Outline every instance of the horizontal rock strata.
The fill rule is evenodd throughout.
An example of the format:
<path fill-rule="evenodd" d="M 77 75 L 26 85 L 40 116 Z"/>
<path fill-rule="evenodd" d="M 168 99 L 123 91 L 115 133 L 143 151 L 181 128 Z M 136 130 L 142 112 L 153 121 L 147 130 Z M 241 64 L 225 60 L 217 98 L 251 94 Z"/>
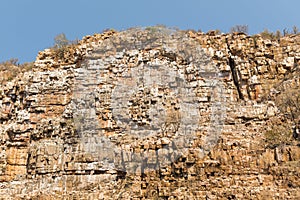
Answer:
<path fill-rule="evenodd" d="M 278 41 L 237 33 L 219 35 L 214 32 L 204 33 L 189 31 L 177 31 L 161 28 L 151 27 L 146 29 L 134 29 L 122 32 L 111 31 L 83 38 L 78 44 L 61 49 L 49 49 L 39 52 L 32 71 L 20 73 L 16 78 L 0 86 L 0 199 L 201 199 L 300 199 L 300 152 L 299 141 L 295 140 L 288 144 L 271 147 L 267 145 L 265 133 L 272 119 L 279 118 L 282 114 L 273 97 L 278 93 L 278 88 L 299 87 L 299 77 L 295 72 L 299 69 L 300 55 L 300 35 L 294 35 L 283 37 Z"/>

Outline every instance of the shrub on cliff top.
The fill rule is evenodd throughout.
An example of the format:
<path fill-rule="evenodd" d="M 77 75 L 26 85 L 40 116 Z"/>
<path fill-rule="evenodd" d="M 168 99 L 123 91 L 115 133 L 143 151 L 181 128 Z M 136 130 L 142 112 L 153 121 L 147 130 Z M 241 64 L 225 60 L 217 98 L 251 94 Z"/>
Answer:
<path fill-rule="evenodd" d="M 260 33 L 261 37 L 264 39 L 275 40 L 275 39 L 279 40 L 281 36 L 282 35 L 277 33 L 279 32 L 276 32 L 276 34 L 272 32 L 267 29 L 266 29 Z"/>
<path fill-rule="evenodd" d="M 76 46 L 77 43 L 78 45 L 78 40 L 72 41 L 68 40 L 65 34 L 63 33 L 59 34 L 54 38 L 54 45 L 53 50 L 54 48 L 55 58 L 56 58 L 62 61 L 62 62 L 66 62 L 68 58 L 72 53 L 71 48 Z"/>
<path fill-rule="evenodd" d="M 61 48 L 66 46 L 70 43 L 65 34 L 64 33 L 60 33 L 62 34 L 57 34 L 59 35 L 55 36 L 54 41 L 54 47 L 57 48 Z"/>
<path fill-rule="evenodd" d="M 11 59 L 0 63 L 0 84 L 3 84 L 14 79 L 17 75 L 23 72 L 29 71 L 33 68 L 34 64 L 33 62 L 28 62 L 21 64 L 18 63 L 18 59 L 17 58 L 13 58 Z"/>
<path fill-rule="evenodd" d="M 230 31 L 231 33 L 236 32 L 238 32 L 248 34 L 248 25 L 236 25 L 232 27 L 231 27 Z"/>

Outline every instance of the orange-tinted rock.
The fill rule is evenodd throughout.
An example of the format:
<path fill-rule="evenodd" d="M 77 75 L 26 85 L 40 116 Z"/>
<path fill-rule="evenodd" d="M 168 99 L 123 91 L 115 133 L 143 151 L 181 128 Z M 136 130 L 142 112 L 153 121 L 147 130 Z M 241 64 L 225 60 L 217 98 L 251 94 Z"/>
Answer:
<path fill-rule="evenodd" d="M 200 44 L 214 65 L 218 66 L 220 80 L 224 86 L 223 95 L 226 100 L 224 125 L 218 133 L 217 144 L 211 148 L 205 138 L 210 130 L 213 112 L 220 112 L 210 108 L 215 94 L 209 89 L 208 77 L 212 74 L 197 78 L 197 71 L 178 54 L 169 52 L 158 44 L 153 50 L 148 46 L 138 49 L 123 49 L 119 45 L 120 40 L 140 44 L 138 37 L 152 39 L 150 34 L 155 34 L 156 29 L 147 31 L 137 29 L 135 37 L 127 38 L 127 32 L 117 33 L 113 31 L 86 37 L 77 45 L 73 45 L 64 52 L 63 58 L 57 57 L 57 51 L 50 48 L 38 53 L 34 69 L 0 87 L 0 198 L 31 199 L 161 199 L 294 199 L 300 198 L 299 170 L 300 158 L 300 149 L 296 142 L 271 148 L 264 143 L 264 131 L 271 117 L 277 117 L 279 112 L 274 102 L 266 97 L 275 93 L 273 86 L 283 81 L 284 75 L 300 62 L 299 46 L 300 42 L 299 35 L 281 38 L 280 42 L 263 39 L 261 36 L 253 37 L 238 33 L 218 35 L 217 31 L 206 34 L 189 31 L 190 38 Z M 132 95 L 128 105 L 132 119 L 146 125 L 150 123 L 149 117 L 155 106 L 166 109 L 166 120 L 169 124 L 165 131 L 152 138 L 138 139 L 121 131 L 110 103 L 117 98 L 128 98 L 121 95 L 112 97 L 112 92 L 120 79 L 129 87 L 134 87 L 135 78 L 119 79 L 126 70 L 133 70 L 138 63 L 163 65 L 184 73 L 182 77 L 190 81 L 188 95 L 193 94 L 199 99 L 193 103 L 200 106 L 199 111 L 194 116 L 199 118 L 199 128 L 193 142 L 179 141 L 175 146 L 173 133 L 179 130 L 185 113 L 180 113 L 180 102 L 172 101 L 163 90 L 146 94 L 149 88 L 139 88 L 144 92 L 142 98 Z M 85 80 L 83 68 L 88 66 L 95 69 L 90 72 L 91 82 L 81 84 L 83 88 L 82 93 L 74 90 L 74 86 Z M 176 157 L 175 150 L 186 146 L 190 148 L 171 163 L 159 160 L 159 156 Z M 119 147 L 111 151 L 110 146 L 100 146 L 102 134 Z M 91 130 L 96 123 L 100 129 L 89 137 L 84 136 L 86 130 Z M 229 58 L 233 59 L 236 71 L 237 83 L 235 83 L 232 68 L 229 64 Z M 92 97 L 85 91 L 86 85 L 92 85 L 90 92 L 96 93 Z M 100 57 L 106 58 L 110 65 L 101 66 Z M 136 171 L 125 173 L 122 168 L 126 165 Z M 111 50 L 105 54 L 100 51 L 101 44 Z M 297 84 L 300 77 L 293 77 L 288 84 Z M 90 110 L 84 114 L 75 111 L 81 110 L 80 105 Z M 84 94 L 89 96 L 86 100 L 74 105 L 74 101 L 83 99 Z M 104 42 L 114 36 L 114 46 Z M 92 73 L 98 70 L 97 66 L 103 67 L 101 74 Z M 140 167 L 137 163 L 143 159 L 144 164 Z M 176 48 L 182 48 L 179 41 Z M 172 145 L 172 150 L 164 148 Z M 79 115 L 74 120 L 74 113 Z M 242 93 L 244 100 L 239 98 Z M 125 150 L 119 155 L 120 149 Z"/>

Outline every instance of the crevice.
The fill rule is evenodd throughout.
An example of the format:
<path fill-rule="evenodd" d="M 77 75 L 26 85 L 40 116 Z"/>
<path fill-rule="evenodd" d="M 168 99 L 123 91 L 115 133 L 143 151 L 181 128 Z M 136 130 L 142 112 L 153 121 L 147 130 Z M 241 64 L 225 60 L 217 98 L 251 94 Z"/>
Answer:
<path fill-rule="evenodd" d="M 239 82 L 236 68 L 234 60 L 230 55 L 229 60 L 229 64 L 231 71 L 233 79 L 234 85 L 236 86 L 239 97 L 239 99 L 244 100 L 244 97 L 241 91 L 240 85 Z"/>
<path fill-rule="evenodd" d="M 241 87 L 238 79 L 238 75 L 235 62 L 232 56 L 232 53 L 227 39 L 226 37 L 226 42 L 229 55 L 229 58 L 228 63 L 230 67 L 231 71 L 234 84 L 236 87 L 239 97 L 240 100 L 244 100 L 244 97 L 241 91 Z"/>
<path fill-rule="evenodd" d="M 26 170 L 27 174 L 30 174 L 31 168 L 32 167 L 30 163 L 31 155 L 32 157 L 31 153 L 28 153 L 28 155 L 26 161 Z"/>
<path fill-rule="evenodd" d="M 248 99 L 251 100 L 252 99 L 251 96 L 251 86 L 247 85 L 246 91 L 247 90 Z"/>
<path fill-rule="evenodd" d="M 117 171 L 117 175 L 116 179 L 117 181 L 120 180 L 125 180 L 127 172 L 126 171 L 118 170 Z"/>

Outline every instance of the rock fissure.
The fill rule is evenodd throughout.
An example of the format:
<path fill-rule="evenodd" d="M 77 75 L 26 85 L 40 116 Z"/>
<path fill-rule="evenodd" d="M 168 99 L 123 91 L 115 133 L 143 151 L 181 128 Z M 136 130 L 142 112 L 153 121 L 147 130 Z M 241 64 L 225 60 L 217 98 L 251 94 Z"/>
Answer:
<path fill-rule="evenodd" d="M 232 76 L 233 82 L 237 90 L 238 94 L 240 100 L 245 100 L 243 93 L 241 91 L 240 83 L 238 73 L 238 69 L 236 67 L 235 60 L 233 58 L 234 55 L 233 55 L 227 38 L 226 37 L 226 42 L 229 56 L 228 57 L 228 64 L 230 67 L 231 72 Z"/>

